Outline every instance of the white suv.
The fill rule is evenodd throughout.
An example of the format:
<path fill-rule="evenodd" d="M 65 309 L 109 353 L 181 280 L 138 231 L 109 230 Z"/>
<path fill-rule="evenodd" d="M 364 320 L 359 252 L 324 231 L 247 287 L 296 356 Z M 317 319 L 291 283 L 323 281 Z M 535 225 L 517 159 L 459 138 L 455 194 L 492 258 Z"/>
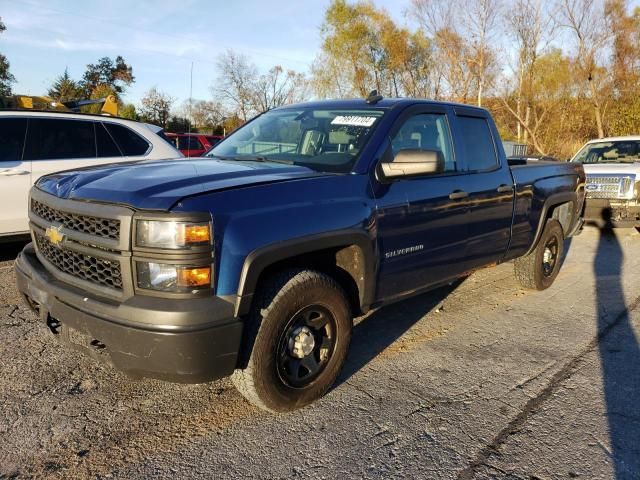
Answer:
<path fill-rule="evenodd" d="M 136 160 L 177 158 L 184 156 L 167 141 L 159 127 L 122 118 L 96 115 L 56 112 L 15 110 L 11 111 L 0 111 L 0 238 L 28 233 L 28 195 L 31 185 L 41 176 L 59 171 L 101 164 Z"/>

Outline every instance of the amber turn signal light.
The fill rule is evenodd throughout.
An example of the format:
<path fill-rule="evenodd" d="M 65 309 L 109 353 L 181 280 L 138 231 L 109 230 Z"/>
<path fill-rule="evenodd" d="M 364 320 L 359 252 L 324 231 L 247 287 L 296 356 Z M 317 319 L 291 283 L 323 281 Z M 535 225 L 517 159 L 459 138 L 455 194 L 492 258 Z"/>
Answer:
<path fill-rule="evenodd" d="M 197 268 L 179 268 L 177 271 L 177 285 L 180 287 L 186 287 L 190 288 L 208 286 L 211 282 L 211 267 L 201 267 Z"/>
<path fill-rule="evenodd" d="M 185 244 L 197 244 L 206 242 L 210 242 L 210 229 L 208 224 L 193 224 L 185 226 L 184 234 Z"/>

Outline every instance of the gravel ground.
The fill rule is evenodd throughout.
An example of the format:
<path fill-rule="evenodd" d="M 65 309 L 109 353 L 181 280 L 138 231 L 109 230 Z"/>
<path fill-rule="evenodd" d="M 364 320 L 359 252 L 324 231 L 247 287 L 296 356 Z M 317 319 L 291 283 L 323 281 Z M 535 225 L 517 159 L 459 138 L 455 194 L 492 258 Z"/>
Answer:
<path fill-rule="evenodd" d="M 226 380 L 203 385 L 178 385 L 149 380 L 136 381 L 54 343 L 45 326 L 22 305 L 14 285 L 12 261 L 20 246 L 1 245 L 0 285 L 0 478 L 52 477 L 57 478 L 143 478 L 152 477 L 205 478 L 493 478 L 518 479 L 595 478 L 640 479 L 640 257 L 640 235 L 631 230 L 617 230 L 613 236 L 590 227 L 570 243 L 564 266 L 554 285 L 545 292 L 524 292 L 514 280 L 511 264 L 481 271 L 454 286 L 384 308 L 357 320 L 349 359 L 335 388 L 316 404 L 289 415 L 268 415 L 248 405 Z"/>

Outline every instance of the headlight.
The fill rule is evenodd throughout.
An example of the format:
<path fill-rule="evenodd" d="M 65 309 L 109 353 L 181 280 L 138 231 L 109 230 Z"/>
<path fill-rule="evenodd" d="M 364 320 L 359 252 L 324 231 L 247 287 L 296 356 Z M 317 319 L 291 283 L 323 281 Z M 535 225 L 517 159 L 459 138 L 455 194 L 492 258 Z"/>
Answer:
<path fill-rule="evenodd" d="M 168 292 L 187 293 L 206 289 L 211 287 L 211 266 L 191 266 L 144 262 L 137 262 L 137 283 L 139 288 Z"/>
<path fill-rule="evenodd" d="M 181 249 L 193 246 L 209 245 L 211 242 L 211 226 L 210 222 L 202 222 L 198 223 L 173 221 L 138 220 L 136 226 L 136 245 L 140 247 L 146 247 L 170 249 Z"/>

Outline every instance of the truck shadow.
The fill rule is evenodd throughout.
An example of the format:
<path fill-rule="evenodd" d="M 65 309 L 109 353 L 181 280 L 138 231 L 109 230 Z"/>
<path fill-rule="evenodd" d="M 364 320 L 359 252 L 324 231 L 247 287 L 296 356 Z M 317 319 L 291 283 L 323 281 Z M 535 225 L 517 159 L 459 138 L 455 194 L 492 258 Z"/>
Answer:
<path fill-rule="evenodd" d="M 444 299 L 463 283 L 464 277 L 449 285 L 381 308 L 375 311 L 354 326 L 348 356 L 340 375 L 332 388 L 335 388 L 349 380 L 352 376 L 396 341 L 421 319 L 432 310 L 442 303 Z"/>
<path fill-rule="evenodd" d="M 623 252 L 615 233 L 611 230 L 610 213 L 604 212 L 605 226 L 600 228 L 600 235 L 593 268 L 596 279 L 596 297 L 598 313 L 597 317 L 599 337 L 598 347 L 602 369 L 603 385 L 609 431 L 611 450 L 611 457 L 615 470 L 615 479 L 637 478 L 640 473 L 640 348 L 630 320 L 629 311 L 626 304 L 621 280 L 623 260 Z"/>

